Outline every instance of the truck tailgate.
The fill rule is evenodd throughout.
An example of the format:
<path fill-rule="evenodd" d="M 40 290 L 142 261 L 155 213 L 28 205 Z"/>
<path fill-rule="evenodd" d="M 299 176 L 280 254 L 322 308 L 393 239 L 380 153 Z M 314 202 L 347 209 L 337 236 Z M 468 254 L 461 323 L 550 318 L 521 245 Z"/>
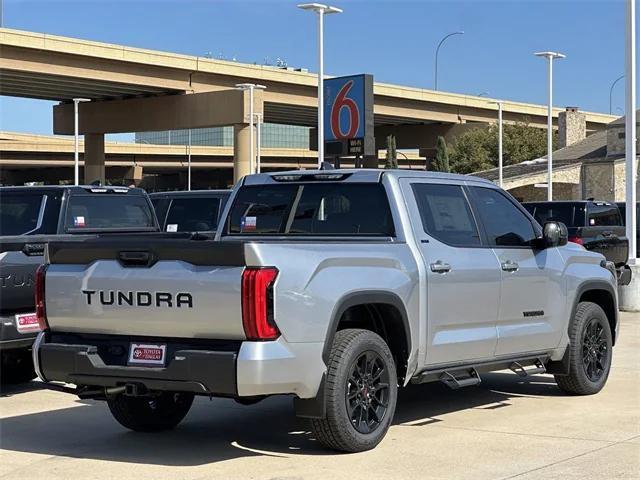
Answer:
<path fill-rule="evenodd" d="M 617 266 L 623 265 L 627 262 L 629 245 L 624 226 L 589 227 L 581 227 L 579 235 L 583 238 L 584 247 L 588 250 L 603 254 L 607 260 L 611 261 Z"/>
<path fill-rule="evenodd" d="M 241 302 L 241 278 L 244 267 L 244 247 L 243 243 L 181 240 L 117 240 L 101 239 L 74 245 L 53 242 L 48 245 L 47 254 L 48 266 L 45 286 L 46 314 L 51 331 L 179 338 L 244 339 Z"/>
<path fill-rule="evenodd" d="M 34 276 L 36 268 L 43 262 L 44 243 L 33 243 L 23 237 L 5 237 L 0 240 L 0 312 L 7 313 L 24 312 L 30 310 L 35 312 L 34 293 Z"/>

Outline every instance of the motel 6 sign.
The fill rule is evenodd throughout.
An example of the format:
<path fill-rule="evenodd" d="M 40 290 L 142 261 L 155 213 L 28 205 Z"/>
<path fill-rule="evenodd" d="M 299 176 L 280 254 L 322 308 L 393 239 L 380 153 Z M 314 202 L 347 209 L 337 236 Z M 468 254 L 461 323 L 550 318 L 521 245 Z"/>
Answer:
<path fill-rule="evenodd" d="M 324 81 L 324 122 L 325 150 L 327 154 L 336 156 L 347 155 L 374 155 L 373 118 L 373 75 L 361 75 L 333 78 Z"/>

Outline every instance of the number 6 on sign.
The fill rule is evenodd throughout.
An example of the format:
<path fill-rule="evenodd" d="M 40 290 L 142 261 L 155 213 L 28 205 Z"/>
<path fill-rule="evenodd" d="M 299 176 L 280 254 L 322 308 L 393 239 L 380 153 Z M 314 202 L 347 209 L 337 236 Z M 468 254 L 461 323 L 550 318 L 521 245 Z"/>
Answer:
<path fill-rule="evenodd" d="M 343 85 L 336 96 L 335 100 L 332 105 L 330 117 L 331 132 L 335 139 L 347 139 L 355 137 L 360 127 L 360 115 L 358 107 L 355 101 L 347 96 L 354 84 L 354 80 L 350 80 Z M 347 108 L 349 121 L 347 131 L 343 131 L 341 127 L 341 113 L 343 108 Z"/>

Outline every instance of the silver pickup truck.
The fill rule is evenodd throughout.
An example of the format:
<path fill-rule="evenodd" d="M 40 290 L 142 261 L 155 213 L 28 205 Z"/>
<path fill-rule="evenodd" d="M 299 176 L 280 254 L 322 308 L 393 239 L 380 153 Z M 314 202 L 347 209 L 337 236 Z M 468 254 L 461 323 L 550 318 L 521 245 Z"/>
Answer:
<path fill-rule="evenodd" d="M 600 255 L 568 242 L 565 226 L 551 221 L 541 227 L 517 201 L 490 182 L 471 177 L 423 172 L 367 170 L 318 170 L 246 176 L 233 191 L 215 240 L 153 240 L 104 238 L 77 243 L 51 242 L 37 278 L 37 313 L 46 330 L 38 336 L 34 350 L 35 366 L 42 380 L 71 383 L 80 397 L 105 399 L 114 417 L 124 426 L 141 432 L 172 428 L 186 416 L 195 395 L 230 397 L 247 404 L 275 394 L 293 395 L 297 415 L 310 418 L 315 438 L 333 449 L 352 452 L 371 449 L 381 441 L 394 417 L 398 388 L 413 383 L 440 381 L 454 389 L 480 383 L 482 372 L 509 369 L 521 377 L 550 372 L 564 392 L 583 395 L 599 392 L 607 381 L 618 324 L 615 268 Z"/>

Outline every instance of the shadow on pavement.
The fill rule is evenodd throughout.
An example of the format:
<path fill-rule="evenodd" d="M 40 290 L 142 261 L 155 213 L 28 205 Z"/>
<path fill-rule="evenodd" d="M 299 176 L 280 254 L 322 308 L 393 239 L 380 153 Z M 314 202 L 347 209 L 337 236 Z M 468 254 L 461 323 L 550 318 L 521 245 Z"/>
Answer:
<path fill-rule="evenodd" d="M 321 447 L 310 434 L 307 421 L 295 418 L 290 397 L 273 397 L 253 406 L 240 406 L 231 400 L 198 398 L 186 419 L 173 431 L 149 434 L 129 432 L 115 422 L 104 403 L 91 401 L 77 402 L 74 407 L 6 418 L 0 421 L 0 447 L 5 450 L 36 453 L 48 455 L 173 466 L 201 465 L 246 456 L 266 455 L 273 456 L 289 456 L 298 454 L 331 455 L 336 453 Z M 394 424 L 418 426 L 447 421 L 438 417 L 448 413 L 471 408 L 484 409 L 508 407 L 510 399 L 523 396 L 543 396 L 560 394 L 551 377 L 537 376 L 521 379 L 512 374 L 494 373 L 483 375 L 482 385 L 454 391 L 439 383 L 412 385 L 400 391 Z"/>
<path fill-rule="evenodd" d="M 38 381 L 30 381 L 30 382 L 15 384 L 0 384 L 0 398 L 5 397 L 9 397 L 17 394 L 40 390 L 44 388 L 42 382 Z"/>

